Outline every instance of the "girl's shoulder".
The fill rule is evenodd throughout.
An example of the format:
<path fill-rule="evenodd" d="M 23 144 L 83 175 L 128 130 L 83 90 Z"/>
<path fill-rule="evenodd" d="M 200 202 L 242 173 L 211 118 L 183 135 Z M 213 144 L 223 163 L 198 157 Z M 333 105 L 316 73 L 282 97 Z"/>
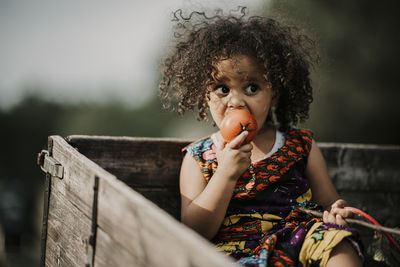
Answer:
<path fill-rule="evenodd" d="M 304 146 L 308 152 L 311 148 L 313 136 L 313 132 L 307 129 L 304 129 L 291 126 L 285 133 L 286 143 L 290 145 L 297 146 Z"/>

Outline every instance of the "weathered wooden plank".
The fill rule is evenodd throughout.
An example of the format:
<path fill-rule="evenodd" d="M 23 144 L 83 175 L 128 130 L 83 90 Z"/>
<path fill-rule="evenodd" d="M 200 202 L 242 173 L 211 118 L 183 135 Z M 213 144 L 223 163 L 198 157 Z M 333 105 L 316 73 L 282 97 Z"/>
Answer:
<path fill-rule="evenodd" d="M 59 179 L 51 186 L 53 191 L 53 187 L 57 187 L 58 193 L 74 203 L 74 205 L 78 207 L 86 214 L 90 217 L 92 206 L 93 192 L 94 178 L 96 174 L 103 175 L 111 175 L 84 156 L 79 153 L 65 142 L 65 140 L 57 136 L 52 136 L 53 144 L 52 151 L 52 155 L 64 168 L 64 179 Z"/>
<path fill-rule="evenodd" d="M 320 146 L 328 165 L 329 174 L 338 190 L 348 190 L 374 192 L 378 190 L 382 192 L 396 192 L 400 193 L 400 186 L 393 185 L 400 185 L 400 146 L 384 146 L 370 145 L 348 144 L 321 143 Z"/>
<path fill-rule="evenodd" d="M 51 179 L 51 175 L 47 173 L 46 172 L 45 179 L 44 191 L 43 204 L 43 214 L 42 223 L 41 244 L 41 250 L 40 267 L 44 267 L 45 266 L 46 256 L 46 250 L 47 236 L 48 228 L 47 230 L 48 222 L 49 207 L 50 201 L 50 195 Z"/>
<path fill-rule="evenodd" d="M 145 266 L 226 266 L 232 264 L 232 262 L 218 254 L 208 241 L 205 240 L 191 230 L 184 227 L 165 212 L 158 208 L 151 202 L 119 181 L 112 181 L 104 179 L 101 184 L 99 190 L 99 209 L 100 211 L 98 219 L 99 228 L 106 232 L 112 241 L 118 244 L 130 247 L 132 261 L 144 262 Z M 119 251 L 110 246 L 111 251 L 107 251 L 113 255 L 118 255 Z M 117 262 L 117 266 L 123 266 L 127 262 Z M 97 250 L 96 255 L 102 254 L 106 252 Z M 99 236 L 97 242 L 103 242 Z"/>
<path fill-rule="evenodd" d="M 98 231 L 95 255 L 95 264 L 101 266 L 126 266 L 135 264 L 146 266 L 229 266 L 232 262 L 216 252 L 210 243 L 182 225 L 151 202 L 78 152 L 60 137 L 54 136 L 53 141 L 53 157 L 63 165 L 65 178 L 54 183 L 52 189 L 57 196 L 50 200 L 56 206 L 62 206 L 63 201 L 57 202 L 57 198 L 67 201 L 68 208 L 51 210 L 54 206 L 50 207 L 49 218 L 69 216 L 72 221 L 66 221 L 72 228 L 79 227 L 74 220 L 81 220 L 70 213 L 74 211 L 76 216 L 90 218 L 93 193 L 93 183 L 95 175 L 99 178 L 98 213 Z M 58 255 L 58 261 L 49 259 L 47 264 L 62 263 L 78 266 L 87 258 L 87 239 L 90 235 L 90 223 L 85 224 L 81 233 L 75 235 L 62 224 L 55 226 L 53 222 L 59 223 L 60 220 L 49 219 L 48 244 L 48 255 Z M 55 244 L 66 241 L 79 248 L 71 249 L 67 243 L 62 245 L 62 250 Z M 77 254 L 74 258 L 66 250 L 73 251 Z M 68 241 L 67 235 L 72 235 Z M 60 231 L 64 233 L 57 236 Z"/>
<path fill-rule="evenodd" d="M 86 136 L 70 136 L 66 139 L 71 145 L 78 148 L 80 152 L 133 188 L 138 187 L 154 186 L 159 187 L 168 186 L 177 187 L 178 175 L 182 158 L 181 149 L 190 142 L 186 140 L 168 138 L 150 138 L 116 137 Z"/>
<path fill-rule="evenodd" d="M 134 252 L 128 251 L 126 246 L 117 241 L 111 236 L 101 228 L 98 228 L 97 233 L 97 239 L 95 259 L 95 266 L 99 267 L 102 266 L 108 267 L 109 266 L 125 266 L 120 263 L 129 263 L 129 266 L 146 267 L 148 266 L 137 256 L 133 256 Z"/>
<path fill-rule="evenodd" d="M 82 266 L 86 263 L 88 250 L 88 242 L 91 232 L 91 222 L 93 199 L 93 192 L 94 178 L 96 174 L 104 176 L 111 175 L 88 159 L 66 143 L 64 139 L 58 136 L 53 136 L 49 138 L 49 149 L 50 155 L 60 163 L 64 168 L 63 179 L 52 177 L 47 233 L 48 241 L 46 245 L 46 266 Z"/>
<path fill-rule="evenodd" d="M 90 218 L 85 214 L 76 206 L 70 201 L 59 194 L 58 190 L 52 190 L 48 220 L 46 252 L 46 266 L 83 266 L 86 260 L 88 239 L 90 232 Z"/>
<path fill-rule="evenodd" d="M 61 245 L 62 244 L 55 241 L 54 241 L 51 237 L 47 238 L 47 244 L 46 259 L 45 266 L 58 266 L 62 267 L 67 266 L 85 266 L 81 264 L 78 264 L 72 260 L 68 257 L 65 257 L 66 253 L 70 253 Z"/>
<path fill-rule="evenodd" d="M 180 215 L 181 207 L 180 198 L 180 194 L 178 185 L 175 187 L 169 187 L 157 188 L 153 187 L 149 188 L 150 187 L 144 188 L 135 188 L 135 190 L 154 203 L 159 207 L 167 212 L 180 222 Z"/>
<path fill-rule="evenodd" d="M 179 170 L 182 158 L 181 149 L 190 142 L 187 140 L 164 138 L 111 137 L 99 136 L 70 136 L 65 139 L 81 153 L 86 156 L 129 186 L 149 199 L 177 219 L 180 220 Z"/>

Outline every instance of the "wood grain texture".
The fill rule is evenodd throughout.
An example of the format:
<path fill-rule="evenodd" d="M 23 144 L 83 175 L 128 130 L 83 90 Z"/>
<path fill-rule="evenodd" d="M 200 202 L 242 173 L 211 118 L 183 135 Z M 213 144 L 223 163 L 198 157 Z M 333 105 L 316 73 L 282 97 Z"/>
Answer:
<path fill-rule="evenodd" d="M 129 262 L 135 262 L 144 266 L 226 266 L 232 263 L 214 250 L 209 242 L 200 237 L 191 230 L 182 225 L 154 204 L 121 182 L 102 180 L 99 190 L 99 215 L 98 220 L 99 228 L 108 235 L 98 235 L 97 243 L 109 244 L 103 249 L 97 246 L 96 257 L 101 257 L 104 259 L 94 262 L 106 262 L 108 258 L 103 255 L 114 255 L 112 261 L 117 266 L 124 266 L 128 263 L 123 261 L 123 257 Z M 130 254 L 118 256 L 119 251 L 118 247 L 125 247 Z"/>
<path fill-rule="evenodd" d="M 84 214 L 75 206 L 69 201 L 62 197 L 58 197 L 56 192 L 51 197 L 48 221 L 48 226 L 46 250 L 46 266 L 84 266 L 86 260 L 87 250 L 87 244 L 90 231 L 90 218 Z"/>
<path fill-rule="evenodd" d="M 86 156 L 103 168 L 113 174 L 119 179 L 132 187 L 146 187 L 157 186 L 155 187 L 165 186 L 176 187 L 178 179 L 177 175 L 179 172 L 182 156 L 181 149 L 190 142 L 188 141 L 177 139 L 114 137 L 78 136 L 70 136 L 66 139 L 72 146 L 77 148 L 79 152 Z"/>
<path fill-rule="evenodd" d="M 64 168 L 64 178 L 60 179 L 52 176 L 51 183 L 47 232 L 46 257 L 46 266 L 84 266 L 87 260 L 88 242 L 91 232 L 91 221 L 93 198 L 93 192 L 94 178 L 97 173 L 103 176 L 111 175 L 79 153 L 65 142 L 61 137 L 55 136 L 50 137 L 52 146 L 52 157 L 56 159 Z"/>
<path fill-rule="evenodd" d="M 327 162 L 329 173 L 337 189 L 347 191 L 351 190 L 355 191 L 374 192 L 378 191 L 383 192 L 393 192 L 400 193 L 400 187 L 395 185 L 400 185 L 400 146 L 380 146 L 374 145 L 336 144 L 320 143 L 321 150 Z"/>
<path fill-rule="evenodd" d="M 88 241 L 91 231 L 91 226 L 93 198 L 93 188 L 95 176 L 99 178 L 97 237 L 94 262 L 95 266 L 222 266 L 232 265 L 231 261 L 215 251 L 211 244 L 177 221 L 167 213 L 96 164 L 67 143 L 64 139 L 58 136 L 52 136 L 52 156 L 64 166 L 64 179 L 52 178 L 47 229 L 46 256 L 46 266 L 85 266 L 88 252 Z"/>
<path fill-rule="evenodd" d="M 86 136 L 70 136 L 65 139 L 81 153 L 89 158 L 103 168 L 117 177 L 127 185 L 143 195 L 164 210 L 171 214 L 175 219 L 180 220 L 179 174 L 182 157 L 181 149 L 189 143 L 188 140 L 165 138 L 146 138 L 124 137 Z"/>

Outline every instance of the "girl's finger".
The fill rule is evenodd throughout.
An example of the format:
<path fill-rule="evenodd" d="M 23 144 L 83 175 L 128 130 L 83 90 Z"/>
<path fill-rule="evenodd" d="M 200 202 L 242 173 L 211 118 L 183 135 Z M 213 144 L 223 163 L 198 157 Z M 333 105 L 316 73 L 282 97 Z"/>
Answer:
<path fill-rule="evenodd" d="M 243 132 L 232 140 L 232 141 L 228 143 L 229 147 L 235 149 L 239 148 L 246 138 L 248 134 L 248 131 L 245 131 Z"/>
<path fill-rule="evenodd" d="M 216 142 L 214 142 L 215 145 L 217 150 L 221 150 L 220 151 L 224 149 L 227 143 L 225 139 L 221 136 L 220 132 L 219 131 L 217 135 L 216 136 L 216 140 L 217 138 Z"/>
<path fill-rule="evenodd" d="M 246 152 L 251 152 L 253 148 L 253 145 L 249 143 L 249 144 L 242 145 L 240 148 L 241 151 Z"/>
<path fill-rule="evenodd" d="M 336 216 L 336 224 L 344 226 L 347 226 L 347 224 L 345 220 L 344 221 L 343 217 L 338 214 Z"/>
<path fill-rule="evenodd" d="M 216 146 L 218 150 L 223 150 L 225 147 L 227 143 L 224 139 L 222 142 L 221 142 L 217 145 Z"/>
<path fill-rule="evenodd" d="M 328 212 L 328 222 L 332 223 L 336 223 L 336 218 L 335 214 L 331 213 L 333 212 Z"/>
<path fill-rule="evenodd" d="M 328 219 L 329 212 L 325 210 L 323 213 L 323 221 L 324 223 L 328 223 L 329 222 Z"/>
<path fill-rule="evenodd" d="M 337 214 L 344 218 L 352 217 L 353 213 L 349 210 L 344 209 L 340 208 L 334 208 L 330 211 L 333 212 L 335 214 Z"/>
<path fill-rule="evenodd" d="M 346 206 L 347 206 L 347 205 L 346 201 L 342 199 L 339 199 L 333 203 L 331 207 L 332 209 L 337 208 L 342 208 Z"/>

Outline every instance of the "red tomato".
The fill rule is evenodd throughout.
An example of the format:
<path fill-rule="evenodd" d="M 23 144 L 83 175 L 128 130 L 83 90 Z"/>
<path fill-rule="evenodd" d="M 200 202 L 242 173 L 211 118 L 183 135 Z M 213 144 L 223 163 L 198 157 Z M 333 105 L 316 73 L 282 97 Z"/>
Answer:
<path fill-rule="evenodd" d="M 229 142 L 232 140 L 242 132 L 244 131 L 248 131 L 248 135 L 243 143 L 246 144 L 250 142 L 254 139 L 257 134 L 258 128 L 257 123 L 253 116 L 247 111 L 243 110 L 233 110 L 226 115 L 222 121 L 220 129 L 221 134 L 226 141 Z"/>

